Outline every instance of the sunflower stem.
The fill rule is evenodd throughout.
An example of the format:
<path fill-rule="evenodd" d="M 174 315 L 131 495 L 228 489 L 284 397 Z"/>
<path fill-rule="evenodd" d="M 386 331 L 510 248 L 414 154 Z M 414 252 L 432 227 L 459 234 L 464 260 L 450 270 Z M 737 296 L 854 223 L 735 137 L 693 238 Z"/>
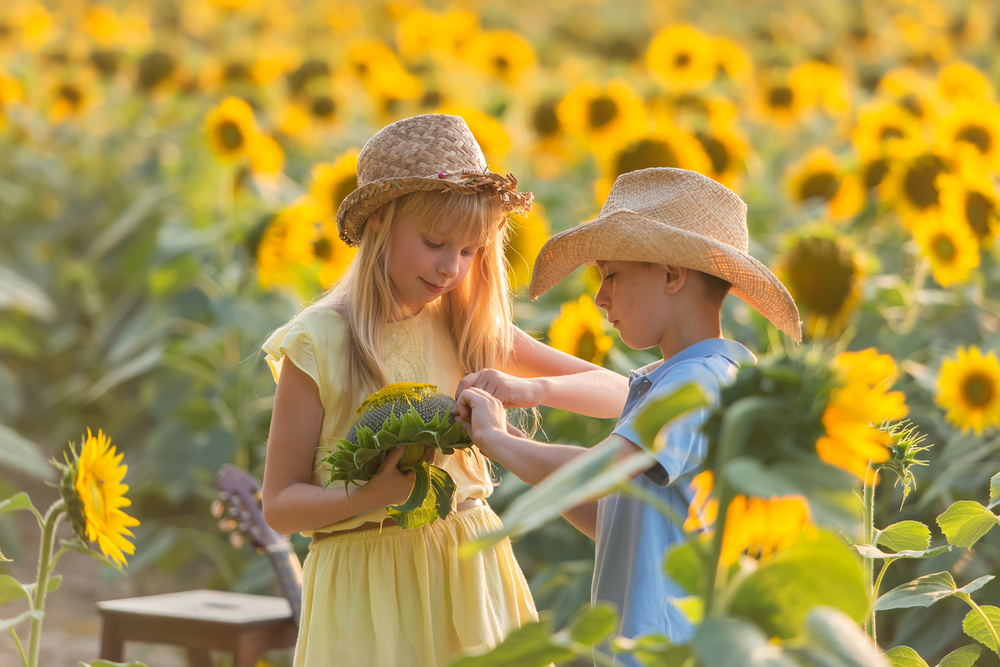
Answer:
<path fill-rule="evenodd" d="M 864 544 L 873 545 L 874 537 L 874 484 L 869 482 L 872 474 L 870 461 L 865 474 L 863 502 L 864 506 Z M 865 584 L 868 589 L 870 601 L 874 602 L 875 588 L 873 583 L 874 577 L 874 559 L 864 558 L 863 563 Z M 874 610 L 869 610 L 865 617 L 865 631 L 874 644 L 876 641 L 875 614 Z"/>
<path fill-rule="evenodd" d="M 33 610 L 43 612 L 49 579 L 53 567 L 52 554 L 55 538 L 55 530 L 65 511 L 65 502 L 60 499 L 51 505 L 45 516 L 42 529 L 37 581 L 34 593 Z M 29 642 L 28 667 L 37 667 L 40 645 L 41 628 L 43 617 L 31 619 Z"/>
<path fill-rule="evenodd" d="M 705 616 L 711 614 L 716 598 L 723 545 L 728 507 L 735 494 L 726 482 L 724 471 L 728 462 L 742 450 L 745 441 L 749 435 L 753 421 L 779 405 L 776 400 L 762 397 L 749 397 L 737 401 L 726 412 L 722 422 L 719 437 L 719 444 L 714 465 L 714 492 L 718 500 L 718 509 L 711 546 L 704 592 Z"/>
<path fill-rule="evenodd" d="M 14 641 L 19 653 L 23 667 L 28 667 L 28 660 L 24 652 L 24 650 L 20 640 L 16 632 L 15 628 L 11 627 L 9 631 Z"/>
<path fill-rule="evenodd" d="M 917 298 L 917 294 L 926 280 L 930 266 L 929 260 L 923 257 L 919 259 L 914 271 L 908 293 L 906 297 L 906 307 L 904 319 L 900 328 L 900 332 L 904 334 L 909 333 L 917 321 L 920 311 L 919 303 Z"/>

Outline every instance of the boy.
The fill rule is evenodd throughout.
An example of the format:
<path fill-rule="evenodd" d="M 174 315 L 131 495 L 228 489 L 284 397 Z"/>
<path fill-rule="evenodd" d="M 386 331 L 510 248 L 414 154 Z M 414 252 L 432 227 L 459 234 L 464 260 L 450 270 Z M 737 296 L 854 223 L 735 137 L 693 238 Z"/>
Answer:
<path fill-rule="evenodd" d="M 732 292 L 759 311 L 780 329 L 800 341 L 801 331 L 797 308 L 781 283 L 768 269 L 747 254 L 746 206 L 734 193 L 713 180 L 688 170 L 657 168 L 628 173 L 618 178 L 598 219 L 553 236 L 536 259 L 530 293 L 532 300 L 584 263 L 597 264 L 603 280 L 595 301 L 629 347 L 642 350 L 659 344 L 663 359 L 630 373 L 628 398 L 613 434 L 597 447 L 616 447 L 622 456 L 633 453 L 642 445 L 633 422 L 646 403 L 694 381 L 712 402 L 717 402 L 720 387 L 733 379 L 740 365 L 757 361 L 743 345 L 721 338 L 720 313 L 725 294 Z M 618 492 L 566 512 L 565 517 L 597 543 L 591 601 L 605 600 L 616 604 L 621 614 L 620 634 L 630 637 L 657 632 L 676 642 L 688 641 L 693 628 L 669 599 L 685 594 L 662 573 L 663 555 L 673 544 L 684 539 L 684 531 L 650 506 Z M 580 447 L 539 443 L 507 433 L 503 404 L 469 377 L 459 387 L 459 411 L 481 451 L 528 483 L 537 484 L 551 472 L 585 450 Z M 706 440 L 700 429 L 708 411 L 702 409 L 671 424 L 665 447 L 655 454 L 656 463 L 634 481 L 670 504 L 681 518 L 688 514 L 690 476 L 705 456 Z"/>

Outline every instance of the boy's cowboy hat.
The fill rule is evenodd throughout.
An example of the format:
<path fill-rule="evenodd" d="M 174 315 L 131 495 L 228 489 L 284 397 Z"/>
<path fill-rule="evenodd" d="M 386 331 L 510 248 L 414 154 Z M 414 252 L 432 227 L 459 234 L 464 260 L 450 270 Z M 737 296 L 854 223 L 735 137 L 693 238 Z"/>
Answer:
<path fill-rule="evenodd" d="M 696 172 L 673 168 L 650 168 L 627 173 L 617 178 L 599 216 L 595 219 L 555 235 L 546 242 L 535 261 L 529 295 L 532 301 L 581 265 L 605 261 L 639 261 L 681 266 L 714 275 L 732 284 L 731 293 L 749 304 L 797 342 L 801 340 L 801 323 L 796 305 L 786 289 L 773 273 L 749 254 L 745 203 L 733 192 L 719 183 Z"/>
<path fill-rule="evenodd" d="M 336 220 L 340 238 L 350 246 L 360 243 L 362 228 L 369 215 L 384 204 L 407 193 L 424 190 L 447 190 L 463 194 L 487 190 L 504 212 L 527 212 L 534 196 L 516 191 L 517 181 L 510 173 L 505 177 L 489 171 L 481 148 L 464 120 L 457 115 L 427 114 L 400 120 L 382 129 L 367 142 L 359 154 L 357 172 L 358 187 L 343 200 L 339 208 Z"/>

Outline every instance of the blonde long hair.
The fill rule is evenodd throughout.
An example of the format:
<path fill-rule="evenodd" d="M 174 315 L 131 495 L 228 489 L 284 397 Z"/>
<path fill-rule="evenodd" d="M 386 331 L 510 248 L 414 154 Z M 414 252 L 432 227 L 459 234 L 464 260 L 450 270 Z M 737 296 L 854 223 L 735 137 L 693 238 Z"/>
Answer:
<path fill-rule="evenodd" d="M 342 279 L 316 301 L 313 307 L 330 307 L 342 314 L 347 324 L 346 359 L 341 406 L 336 417 L 341 424 L 352 415 L 354 397 L 367 395 L 391 383 L 381 356 L 383 336 L 390 318 L 401 311 L 389 274 L 392 231 L 401 218 L 409 215 L 420 229 L 433 233 L 449 226 L 446 231 L 467 235 L 481 245 L 466 278 L 456 287 L 441 297 L 441 316 L 456 348 L 461 372 L 466 375 L 489 367 L 504 368 L 512 357 L 513 339 L 512 305 L 505 248 L 509 232 L 501 209 L 486 192 L 465 194 L 434 190 L 408 193 L 384 205 L 376 213 L 383 224 L 377 232 L 369 222 L 364 225 L 358 252 Z"/>

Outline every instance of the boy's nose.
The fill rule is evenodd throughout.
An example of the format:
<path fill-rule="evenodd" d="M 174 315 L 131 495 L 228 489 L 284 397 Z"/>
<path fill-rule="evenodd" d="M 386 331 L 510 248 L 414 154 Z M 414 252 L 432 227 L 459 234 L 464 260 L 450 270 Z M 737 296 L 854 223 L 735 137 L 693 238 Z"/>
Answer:
<path fill-rule="evenodd" d="M 606 288 L 606 284 L 602 284 L 602 285 L 595 297 L 595 305 L 599 308 L 603 309 L 606 311 L 610 310 L 611 302 L 609 292 L 610 290 Z"/>

